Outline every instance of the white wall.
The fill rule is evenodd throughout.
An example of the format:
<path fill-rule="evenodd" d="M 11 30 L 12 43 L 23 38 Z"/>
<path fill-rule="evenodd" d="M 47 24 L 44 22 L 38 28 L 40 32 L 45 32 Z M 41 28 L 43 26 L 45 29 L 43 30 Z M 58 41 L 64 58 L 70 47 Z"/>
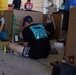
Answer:
<path fill-rule="evenodd" d="M 34 5 L 33 10 L 39 11 L 43 11 L 45 14 L 48 10 L 43 7 L 47 6 L 49 5 L 46 5 L 50 3 L 48 1 L 52 2 L 52 3 L 57 5 L 57 8 L 59 8 L 62 1 L 63 0 L 31 0 L 31 3 L 32 1 Z M 27 0 L 22 0 L 22 2 L 21 6 L 23 7 L 25 2 L 27 2 Z M 8 0 L 8 4 L 12 4 L 12 1 L 14 0 Z M 42 1 L 42 2 L 41 3 L 41 1 Z M 40 3 L 39 4 L 39 2 L 40 2 Z M 42 3 L 43 3 L 43 4 L 42 5 Z"/>
<path fill-rule="evenodd" d="M 8 0 L 8 4 L 12 4 L 12 1 L 14 0 Z"/>
<path fill-rule="evenodd" d="M 57 4 L 57 6 L 64 0 L 49 0 L 55 4 Z M 8 4 L 11 4 L 13 0 L 8 0 Z M 23 4 L 28 0 L 22 0 L 22 4 Z M 35 0 L 33 0 L 33 1 L 34 1 Z M 46 0 L 44 0 L 44 1 L 45 1 Z"/>

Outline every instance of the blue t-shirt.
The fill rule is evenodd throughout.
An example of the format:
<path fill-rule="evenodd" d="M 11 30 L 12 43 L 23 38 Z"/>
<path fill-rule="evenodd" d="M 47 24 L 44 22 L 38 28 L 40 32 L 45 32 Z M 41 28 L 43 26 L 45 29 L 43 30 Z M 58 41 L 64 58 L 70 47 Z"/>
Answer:
<path fill-rule="evenodd" d="M 76 6 L 76 0 L 66 0 L 65 8 L 63 9 L 68 10 L 70 9 L 70 6 Z"/>

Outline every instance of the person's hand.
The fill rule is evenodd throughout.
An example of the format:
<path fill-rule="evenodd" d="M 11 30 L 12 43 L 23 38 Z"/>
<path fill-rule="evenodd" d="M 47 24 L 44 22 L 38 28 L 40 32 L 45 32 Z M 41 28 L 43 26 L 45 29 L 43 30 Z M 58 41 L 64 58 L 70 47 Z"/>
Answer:
<path fill-rule="evenodd" d="M 2 17 L 0 20 L 2 25 L 3 24 L 4 26 L 5 20 L 5 19 Z"/>

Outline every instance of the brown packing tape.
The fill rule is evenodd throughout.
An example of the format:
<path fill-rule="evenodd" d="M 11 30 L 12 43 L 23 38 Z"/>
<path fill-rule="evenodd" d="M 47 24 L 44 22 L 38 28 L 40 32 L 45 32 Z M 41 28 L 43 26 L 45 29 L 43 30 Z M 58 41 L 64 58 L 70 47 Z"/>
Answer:
<path fill-rule="evenodd" d="M 5 23 L 3 27 L 2 31 L 7 33 L 8 37 L 8 40 L 10 40 L 11 36 L 10 35 L 12 32 L 11 33 L 12 29 L 11 30 L 12 26 L 11 23 L 12 25 L 12 20 L 13 10 L 0 10 L 0 18 L 3 17 L 4 17 L 5 21 Z M 7 30 L 7 28 L 8 28 L 8 29 Z"/>

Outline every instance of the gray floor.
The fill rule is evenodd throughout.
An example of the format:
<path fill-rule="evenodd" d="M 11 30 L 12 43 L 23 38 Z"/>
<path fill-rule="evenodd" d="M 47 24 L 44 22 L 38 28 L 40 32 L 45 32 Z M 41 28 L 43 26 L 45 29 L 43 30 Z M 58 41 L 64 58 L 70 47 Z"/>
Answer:
<path fill-rule="evenodd" d="M 11 54 L 13 53 L 4 53 L 1 49 L 0 52 L 0 75 L 51 75 L 52 71 L 52 66 L 50 66 L 50 62 L 53 61 L 57 60 L 61 60 L 63 56 L 63 49 L 61 49 L 60 48 L 59 53 L 58 55 L 49 55 L 47 59 L 43 59 L 35 60 L 24 58 L 22 56 Z"/>

